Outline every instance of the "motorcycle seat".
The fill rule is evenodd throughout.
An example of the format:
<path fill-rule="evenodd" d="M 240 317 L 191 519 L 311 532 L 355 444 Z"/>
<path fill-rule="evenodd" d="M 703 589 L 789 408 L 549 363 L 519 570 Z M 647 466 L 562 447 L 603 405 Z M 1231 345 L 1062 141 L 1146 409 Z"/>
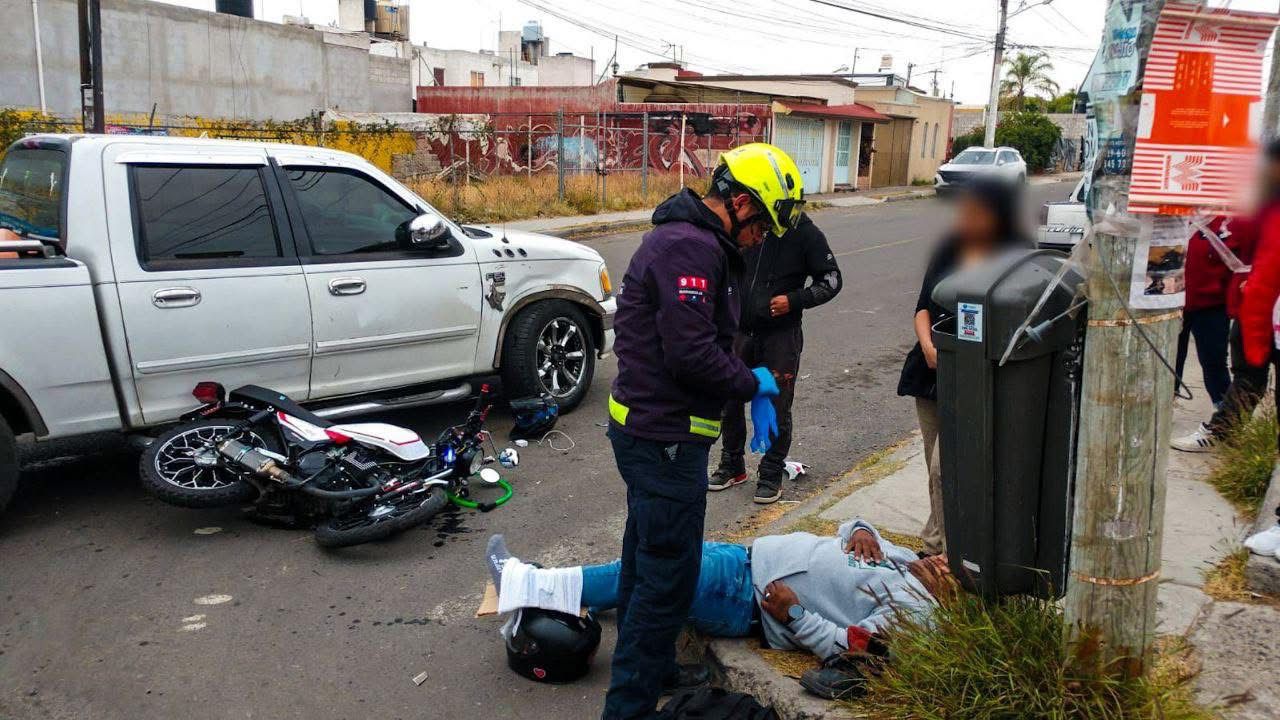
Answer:
<path fill-rule="evenodd" d="M 232 399 L 239 397 L 259 405 L 270 405 L 287 414 L 323 429 L 333 426 L 332 422 L 321 417 L 306 409 L 282 393 L 256 385 L 245 385 L 229 393 Z"/>

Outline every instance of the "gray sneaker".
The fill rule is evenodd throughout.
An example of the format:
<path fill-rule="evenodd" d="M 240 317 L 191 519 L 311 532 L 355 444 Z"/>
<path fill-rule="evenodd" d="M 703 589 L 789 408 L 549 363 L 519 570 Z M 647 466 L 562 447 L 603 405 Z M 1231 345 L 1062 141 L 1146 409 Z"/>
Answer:
<path fill-rule="evenodd" d="M 745 468 L 738 468 L 728 467 L 722 465 L 709 477 L 708 490 L 714 492 L 722 491 L 743 483 L 747 480 L 747 473 Z"/>

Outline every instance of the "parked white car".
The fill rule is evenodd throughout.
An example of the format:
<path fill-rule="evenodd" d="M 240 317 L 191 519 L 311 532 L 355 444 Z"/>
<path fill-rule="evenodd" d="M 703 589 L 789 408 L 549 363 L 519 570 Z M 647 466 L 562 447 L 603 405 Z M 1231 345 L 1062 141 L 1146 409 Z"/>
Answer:
<path fill-rule="evenodd" d="M 935 190 L 939 195 L 943 195 L 979 177 L 992 178 L 1019 185 L 1025 183 L 1027 178 L 1027 166 L 1019 151 L 1010 147 L 985 148 L 981 147 L 971 147 L 961 152 L 950 161 L 940 166 L 934 180 Z"/>
<path fill-rule="evenodd" d="M 1060 201 L 1049 201 L 1042 206 L 1037 237 L 1038 245 L 1043 248 L 1063 250 L 1068 252 L 1084 237 L 1088 219 L 1084 195 L 1084 179 L 1082 178 L 1073 189 L 1068 199 Z"/>
<path fill-rule="evenodd" d="M 509 398 L 550 392 L 565 410 L 579 403 L 591 385 L 597 358 L 612 349 L 615 304 L 605 263 L 597 252 L 577 243 L 527 233 L 454 224 L 404 186 L 358 156 L 322 148 L 217 140 L 136 136 L 41 135 L 15 142 L 0 165 L 0 223 L 10 241 L 0 252 L 0 506 L 6 502 L 18 475 L 13 436 L 29 433 L 42 440 L 107 430 L 139 431 L 171 422 L 196 404 L 190 395 L 199 381 L 270 386 L 326 417 L 455 400 L 472 395 L 472 379 L 500 373 Z M 28 257 L 12 252 L 37 240 L 59 249 L 55 257 Z"/>

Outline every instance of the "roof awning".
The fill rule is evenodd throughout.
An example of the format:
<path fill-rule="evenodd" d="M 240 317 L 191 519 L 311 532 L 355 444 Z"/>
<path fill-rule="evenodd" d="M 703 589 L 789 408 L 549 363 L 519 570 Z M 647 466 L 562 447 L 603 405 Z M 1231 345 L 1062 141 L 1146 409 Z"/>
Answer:
<path fill-rule="evenodd" d="M 840 105 L 827 105 L 775 102 L 775 114 L 793 114 L 805 116 L 831 118 L 850 119 L 878 123 L 886 123 L 891 121 L 890 117 L 875 110 L 871 107 L 860 103 L 856 103 Z"/>

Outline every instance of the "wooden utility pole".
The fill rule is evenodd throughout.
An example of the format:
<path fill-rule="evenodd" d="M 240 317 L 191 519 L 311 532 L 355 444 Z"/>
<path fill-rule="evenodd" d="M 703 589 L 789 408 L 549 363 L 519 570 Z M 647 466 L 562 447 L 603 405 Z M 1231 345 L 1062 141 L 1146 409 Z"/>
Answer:
<path fill-rule="evenodd" d="M 79 35 L 82 114 L 82 126 L 85 132 L 103 133 L 105 128 L 103 97 L 102 40 L 100 0 L 78 0 L 77 5 Z"/>
<path fill-rule="evenodd" d="M 1181 322 L 1181 310 L 1127 310 L 1134 256 L 1139 246 L 1137 218 L 1126 211 L 1141 92 L 1138 79 L 1125 95 L 1093 98 L 1100 147 L 1095 165 L 1089 204 L 1094 231 L 1088 265 L 1089 318 L 1084 358 L 1070 574 L 1064 610 L 1078 670 L 1134 677 L 1142 674 L 1156 625 L 1156 595 L 1161 563 L 1167 451 L 1170 439 L 1174 378 L 1156 354 L 1172 359 Z M 1149 0 L 1130 12 L 1142 12 L 1136 48 L 1140 77 L 1164 0 Z"/>

